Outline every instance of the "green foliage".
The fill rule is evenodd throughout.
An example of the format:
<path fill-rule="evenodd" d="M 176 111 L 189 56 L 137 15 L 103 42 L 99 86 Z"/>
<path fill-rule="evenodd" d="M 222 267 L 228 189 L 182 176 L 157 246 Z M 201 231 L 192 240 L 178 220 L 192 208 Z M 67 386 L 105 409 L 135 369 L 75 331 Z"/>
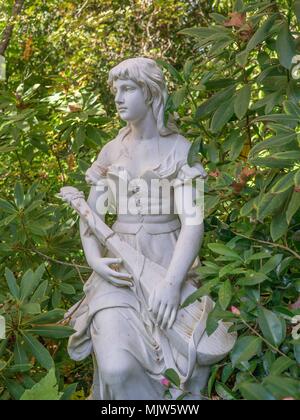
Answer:
<path fill-rule="evenodd" d="M 57 380 L 55 374 L 55 370 L 52 368 L 44 378 L 42 379 L 29 390 L 26 390 L 20 399 L 23 400 L 60 400 L 63 394 L 58 392 L 58 387 Z"/>
<path fill-rule="evenodd" d="M 182 127 L 194 140 L 195 148 L 190 151 L 193 158 L 200 152 L 210 176 L 206 186 L 206 238 L 201 252 L 202 266 L 198 270 L 201 288 L 186 300 L 184 307 L 209 292 L 218 302 L 208 319 L 208 334 L 214 333 L 220 319 L 234 323 L 232 329 L 238 332 L 239 338 L 228 363 L 213 368 L 207 395 L 212 396 L 214 390 L 221 399 L 265 399 L 300 398 L 299 364 L 296 359 L 299 344 L 292 335 L 294 317 L 299 314 L 299 305 L 292 305 L 299 299 L 299 251 L 300 195 L 299 197 L 299 81 L 293 78 L 293 57 L 299 53 L 299 43 L 296 36 L 299 25 L 293 11 L 281 3 L 267 2 L 237 2 L 233 16 L 222 14 L 222 6 L 212 17 L 216 23 L 211 22 L 209 26 L 186 29 L 180 32 L 195 41 L 194 63 L 200 51 L 202 64 L 195 65 L 189 79 L 184 85 L 189 93 L 177 110 L 181 117 Z M 187 99 L 190 103 L 191 112 L 187 118 Z M 177 92 L 184 87 L 177 78 Z"/>
<path fill-rule="evenodd" d="M 156 0 L 146 7 L 144 3 L 112 0 L 81 2 L 70 0 L 45 2 L 35 0 L 26 5 L 18 19 L 6 53 L 8 79 L 0 82 L 0 233 L 0 399 L 74 399 L 88 395 L 92 377 L 91 361 L 77 365 L 71 361 L 66 351 L 66 343 L 73 330 L 63 321 L 65 311 L 82 297 L 82 284 L 90 274 L 81 250 L 76 218 L 71 210 L 62 207 L 56 195 L 62 185 L 71 184 L 87 192 L 84 173 L 102 146 L 115 136 L 120 126 L 107 84 L 108 70 L 122 59 L 136 55 L 155 56 L 164 69 L 171 91 L 165 115 L 176 112 L 181 132 L 192 141 L 189 164 L 201 160 L 209 174 L 205 189 L 205 239 L 200 256 L 203 265 L 198 269 L 199 289 L 185 301 L 184 306 L 209 293 L 218 302 L 208 320 L 208 334 L 214 333 L 220 319 L 233 323 L 232 330 L 238 331 L 239 339 L 228 359 L 213 367 L 206 394 L 208 398 L 268 400 L 300 397 L 299 378 L 300 342 L 293 337 L 294 319 L 299 314 L 300 204 L 299 80 L 295 79 L 293 57 L 299 53 L 300 3 L 283 1 L 194 2 L 190 1 Z M 1 2 L 1 33 L 11 11 L 11 2 Z M 175 388 L 180 386 L 177 373 L 169 369 L 165 374 Z"/>

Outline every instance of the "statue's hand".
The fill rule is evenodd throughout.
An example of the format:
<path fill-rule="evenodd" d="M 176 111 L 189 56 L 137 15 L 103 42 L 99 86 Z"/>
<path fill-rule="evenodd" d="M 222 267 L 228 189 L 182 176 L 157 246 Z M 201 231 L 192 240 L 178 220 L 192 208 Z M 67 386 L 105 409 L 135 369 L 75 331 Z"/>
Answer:
<path fill-rule="evenodd" d="M 161 329 L 165 329 L 166 327 L 171 328 L 176 318 L 177 312 L 179 307 L 181 294 L 181 286 L 168 283 L 169 282 L 163 282 L 155 288 L 150 296 L 149 301 L 149 309 L 153 314 L 156 319 L 156 325 L 160 327 Z"/>
<path fill-rule="evenodd" d="M 70 204 L 72 204 L 73 201 L 79 198 L 85 199 L 84 198 L 84 193 L 75 188 L 70 186 L 66 186 L 68 187 L 62 187 L 59 194 L 58 195 L 62 200 Z"/>
<path fill-rule="evenodd" d="M 94 262 L 91 268 L 102 278 L 115 286 L 120 287 L 132 287 L 133 283 L 133 280 L 131 275 L 127 273 L 123 273 L 112 269 L 109 265 L 116 265 L 121 263 L 123 259 L 117 258 L 101 258 Z"/>

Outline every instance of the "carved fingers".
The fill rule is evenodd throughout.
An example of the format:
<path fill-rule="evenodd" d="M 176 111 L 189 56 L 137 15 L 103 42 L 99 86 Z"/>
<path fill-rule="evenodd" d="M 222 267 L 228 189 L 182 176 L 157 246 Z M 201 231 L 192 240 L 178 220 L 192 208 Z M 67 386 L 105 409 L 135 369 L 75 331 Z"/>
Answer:
<path fill-rule="evenodd" d="M 132 275 L 118 271 L 119 269 L 119 265 L 122 261 L 122 259 L 118 258 L 103 258 L 102 257 L 101 262 L 103 264 L 104 272 L 104 276 L 107 281 L 114 285 L 118 287 L 132 287 L 133 285 L 133 279 Z M 112 268 L 109 266 L 112 265 Z"/>
<path fill-rule="evenodd" d="M 180 295 L 179 291 L 175 288 L 170 288 L 163 285 L 156 288 L 151 294 L 149 300 L 149 311 L 152 312 L 155 321 L 155 325 L 161 328 L 161 329 L 165 329 L 166 327 L 171 328 L 176 318 L 177 313 L 180 301 Z"/>
<path fill-rule="evenodd" d="M 179 308 L 174 308 L 171 314 L 170 319 L 168 324 L 168 328 L 171 328 L 173 325 L 175 321 L 178 309 Z"/>
<path fill-rule="evenodd" d="M 168 306 L 165 311 L 161 324 L 161 328 L 164 329 L 167 327 L 168 321 L 169 321 L 172 310 L 170 306 Z"/>

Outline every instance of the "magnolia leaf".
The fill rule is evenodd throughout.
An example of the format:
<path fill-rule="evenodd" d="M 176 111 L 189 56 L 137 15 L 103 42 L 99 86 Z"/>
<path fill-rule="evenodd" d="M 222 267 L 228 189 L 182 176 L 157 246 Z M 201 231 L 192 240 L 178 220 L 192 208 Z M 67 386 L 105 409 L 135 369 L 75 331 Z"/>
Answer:
<path fill-rule="evenodd" d="M 285 22 L 280 29 L 280 31 L 277 40 L 276 46 L 279 57 L 279 60 L 282 66 L 289 70 L 291 69 L 293 65 L 292 61 L 294 56 L 296 55 L 296 51 L 294 39 L 289 30 L 288 24 L 289 23 Z"/>
<path fill-rule="evenodd" d="M 244 86 L 241 90 L 237 92 L 236 98 L 234 104 L 234 110 L 236 115 L 240 120 L 243 119 L 247 112 L 249 107 L 251 96 L 251 86 L 249 85 Z"/>
<path fill-rule="evenodd" d="M 20 399 L 21 400 L 59 400 L 63 394 L 59 392 L 57 381 L 55 373 L 55 369 L 53 367 L 48 373 L 40 382 L 35 385 L 30 389 L 25 391 Z"/>

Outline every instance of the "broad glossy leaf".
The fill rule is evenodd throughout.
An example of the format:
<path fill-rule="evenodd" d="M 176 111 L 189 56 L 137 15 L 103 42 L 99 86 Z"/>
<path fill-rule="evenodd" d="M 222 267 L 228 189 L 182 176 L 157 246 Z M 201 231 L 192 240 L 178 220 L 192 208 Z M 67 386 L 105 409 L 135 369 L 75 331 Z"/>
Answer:
<path fill-rule="evenodd" d="M 33 355 L 41 365 L 43 367 L 48 370 L 51 369 L 54 363 L 52 358 L 49 352 L 36 338 L 31 335 L 27 333 L 24 333 L 23 336 L 24 336 L 24 340 L 26 344 L 30 350 Z"/>
<path fill-rule="evenodd" d="M 15 380 L 11 379 L 6 379 L 4 383 L 5 383 L 5 387 L 6 387 L 9 393 L 15 400 L 19 400 L 24 392 L 25 390 L 26 389 Z"/>
<path fill-rule="evenodd" d="M 262 267 L 259 271 L 267 275 L 269 273 L 277 268 L 281 262 L 283 258 L 283 255 L 281 254 L 277 254 L 269 259 Z"/>
<path fill-rule="evenodd" d="M 180 378 L 176 371 L 172 369 L 167 369 L 164 374 L 165 377 L 170 380 L 171 383 L 178 387 L 180 386 Z"/>
<path fill-rule="evenodd" d="M 271 192 L 271 193 L 275 193 L 278 194 L 284 192 L 294 185 L 295 170 L 285 175 L 282 175 L 281 179 L 272 187 Z"/>
<path fill-rule="evenodd" d="M 278 212 L 279 209 L 283 207 L 286 203 L 286 201 L 290 194 L 290 190 L 288 190 L 284 192 L 279 194 L 274 194 L 270 193 L 263 195 L 262 199 L 259 201 L 258 205 L 257 214 L 258 220 L 262 221 L 263 222 L 266 217 L 274 215 Z"/>
<path fill-rule="evenodd" d="M 230 248 L 223 244 L 208 244 L 209 249 L 215 253 L 221 255 L 232 258 L 232 259 L 237 260 L 241 260 L 241 258 L 238 253 Z"/>
<path fill-rule="evenodd" d="M 39 284 L 42 278 L 45 271 L 45 266 L 46 265 L 42 264 L 37 268 L 38 269 L 34 272 L 30 269 L 26 272 L 22 278 L 21 282 L 20 291 L 20 296 L 22 301 L 26 300 L 37 287 Z"/>
<path fill-rule="evenodd" d="M 18 364 L 11 366 L 8 370 L 8 371 L 10 374 L 17 373 L 24 373 L 30 371 L 32 369 L 32 365 L 28 363 L 26 364 Z"/>
<path fill-rule="evenodd" d="M 61 291 L 63 294 L 72 295 L 76 294 L 76 290 L 75 289 L 71 284 L 65 283 L 61 283 L 59 287 Z"/>
<path fill-rule="evenodd" d="M 216 133 L 222 130 L 222 129 L 225 125 L 232 117 L 234 113 L 234 100 L 232 97 L 230 100 L 222 104 L 216 111 L 213 116 L 211 123 L 211 132 Z"/>
<path fill-rule="evenodd" d="M 181 308 L 187 307 L 189 305 L 193 303 L 198 299 L 209 294 L 214 287 L 219 283 L 219 279 L 217 278 L 211 280 L 206 283 L 201 287 L 193 293 L 181 304 Z"/>
<path fill-rule="evenodd" d="M 219 301 L 221 308 L 225 311 L 229 305 L 231 301 L 233 292 L 232 290 L 232 286 L 230 280 L 226 280 L 221 286 L 219 290 Z"/>
<path fill-rule="evenodd" d="M 219 382 L 217 382 L 215 388 L 217 393 L 222 400 L 229 401 L 236 400 L 236 398 L 233 392 L 225 385 Z"/>
<path fill-rule="evenodd" d="M 230 86 L 230 87 L 218 92 L 205 102 L 197 109 L 196 114 L 196 118 L 204 118 L 211 114 L 214 111 L 221 105 L 232 97 L 235 91 L 236 87 L 234 86 L 235 87 Z"/>
<path fill-rule="evenodd" d="M 294 344 L 294 355 L 296 360 L 299 365 L 300 363 L 300 340 L 299 343 Z"/>
<path fill-rule="evenodd" d="M 295 0 L 294 7 L 295 5 L 295 11 L 297 18 L 297 19 L 300 24 L 300 0 Z"/>
<path fill-rule="evenodd" d="M 192 144 L 189 149 L 188 158 L 188 162 L 189 166 L 192 166 L 196 161 L 197 163 L 199 155 L 201 144 L 201 140 L 202 139 L 198 138 Z"/>
<path fill-rule="evenodd" d="M 283 147 L 281 148 L 285 149 L 287 145 L 291 143 L 297 139 L 297 136 L 295 132 L 290 134 L 285 134 L 271 137 L 270 139 L 263 141 L 255 145 L 251 150 L 249 157 L 253 157 L 263 150 L 268 150 L 270 151 L 278 148 L 279 147 Z"/>
<path fill-rule="evenodd" d="M 6 279 L 11 295 L 17 299 L 21 298 L 20 297 L 20 289 L 18 285 L 15 277 L 11 270 L 10 271 L 7 267 L 5 270 L 5 275 Z"/>
<path fill-rule="evenodd" d="M 42 313 L 41 312 L 41 308 L 40 304 L 36 303 L 26 303 L 28 304 L 23 304 L 20 308 L 23 313 L 26 314 L 34 315 Z"/>
<path fill-rule="evenodd" d="M 55 325 L 51 326 L 46 326 L 42 325 L 39 327 L 35 327 L 27 331 L 31 334 L 33 334 L 49 338 L 56 339 L 62 339 L 70 337 L 71 335 L 75 333 L 75 332 L 72 328 L 65 326 L 59 326 Z"/>
<path fill-rule="evenodd" d="M 184 76 L 186 81 L 188 81 L 192 73 L 194 62 L 193 60 L 187 60 L 184 65 L 183 72 Z"/>
<path fill-rule="evenodd" d="M 283 103 L 284 109 L 287 114 L 295 117 L 300 119 L 300 108 L 294 101 L 288 100 Z"/>
<path fill-rule="evenodd" d="M 0 200 L 0 209 L 5 211 L 6 212 L 10 214 L 15 214 L 16 212 L 16 208 L 9 202 L 5 200 L 1 199 Z"/>
<path fill-rule="evenodd" d="M 276 47 L 280 62 L 282 66 L 289 70 L 292 68 L 292 58 L 296 55 L 296 51 L 294 39 L 290 32 L 289 27 L 286 21 L 281 27 L 278 36 L 277 40 Z"/>
<path fill-rule="evenodd" d="M 274 216 L 271 223 L 270 230 L 271 236 L 273 241 L 276 242 L 286 234 L 288 230 L 288 225 L 286 217 L 286 214 L 280 212 Z"/>
<path fill-rule="evenodd" d="M 243 119 L 247 112 L 249 107 L 251 96 L 251 86 L 249 85 L 245 85 L 241 90 L 237 92 L 236 98 L 234 104 L 234 110 L 236 115 L 240 120 Z"/>
<path fill-rule="evenodd" d="M 273 375 L 279 375 L 281 374 L 296 364 L 296 362 L 288 357 L 285 357 L 281 356 L 272 364 L 270 372 Z"/>
<path fill-rule="evenodd" d="M 231 360 L 234 367 L 243 362 L 247 362 L 255 356 L 259 354 L 262 348 L 262 341 L 259 337 L 249 336 L 239 338 L 231 354 Z"/>
<path fill-rule="evenodd" d="M 30 303 L 42 303 L 46 297 L 46 295 L 45 297 L 48 288 L 48 284 L 49 284 L 48 280 L 45 280 L 39 285 L 34 293 L 30 299 Z"/>
<path fill-rule="evenodd" d="M 75 394 L 78 384 L 79 383 L 73 383 L 75 384 L 68 385 L 64 390 L 63 394 L 60 399 L 61 400 L 70 400 L 73 395 L 74 394 Z"/>
<path fill-rule="evenodd" d="M 15 186 L 15 194 L 14 194 L 16 206 L 19 208 L 23 208 L 24 206 L 24 190 L 22 184 L 19 182 L 17 182 Z"/>
<path fill-rule="evenodd" d="M 256 401 L 261 401 L 276 400 L 276 399 L 262 384 L 252 383 L 248 382 L 250 383 L 242 383 L 239 387 L 240 390 L 245 400 Z"/>
<path fill-rule="evenodd" d="M 62 320 L 64 317 L 64 315 L 65 311 L 61 309 L 54 309 L 54 310 L 44 313 L 31 319 L 31 323 L 35 325 L 36 324 L 40 324 L 55 323 Z"/>
<path fill-rule="evenodd" d="M 208 383 L 208 396 L 211 398 L 212 393 L 214 385 L 216 381 L 217 375 L 219 370 L 219 366 L 213 366 L 212 368 L 210 377 Z"/>
<path fill-rule="evenodd" d="M 250 40 L 248 44 L 247 45 L 246 50 L 249 52 L 254 49 L 257 45 L 263 42 L 269 35 L 271 28 L 272 28 L 274 23 L 278 16 L 277 14 L 273 14 L 262 24 Z"/>
<path fill-rule="evenodd" d="M 240 279 L 237 284 L 241 286 L 254 286 L 262 283 L 269 279 L 268 276 L 267 276 L 263 273 L 252 271 L 248 270 L 250 271 L 246 272 L 245 277 Z"/>
<path fill-rule="evenodd" d="M 295 175 L 295 185 L 296 187 L 300 187 L 300 171 L 299 169 Z"/>
<path fill-rule="evenodd" d="M 158 64 L 166 69 L 174 78 L 176 80 L 179 82 L 182 82 L 183 80 L 183 79 L 179 71 L 176 70 L 174 66 L 173 66 L 169 63 L 163 60 L 159 59 L 157 60 L 156 60 Z"/>
<path fill-rule="evenodd" d="M 300 399 L 300 384 L 298 380 L 277 375 L 270 375 L 264 382 L 268 390 L 278 399 L 290 398 L 291 397 L 295 399 Z"/>
<path fill-rule="evenodd" d="M 280 154 L 275 154 L 269 157 L 263 158 L 261 158 L 249 159 L 249 162 L 253 165 L 260 167 L 273 168 L 283 169 L 284 168 L 293 168 L 295 163 L 294 162 L 294 158 L 293 160 L 281 159 L 279 155 Z"/>
<path fill-rule="evenodd" d="M 14 362 L 19 365 L 28 364 L 29 359 L 26 353 L 22 339 L 19 335 L 16 340 L 15 346 L 14 349 Z"/>
<path fill-rule="evenodd" d="M 184 87 L 179 89 L 174 93 L 172 95 L 172 100 L 176 110 L 177 109 L 183 104 L 183 103 L 187 95 L 187 89 Z"/>
<path fill-rule="evenodd" d="M 285 328 L 286 330 L 285 320 L 281 319 L 273 312 L 267 309 L 263 308 L 258 308 L 258 320 L 260 328 L 263 334 L 265 339 L 274 346 L 279 347 L 285 339 L 286 333 Z"/>
<path fill-rule="evenodd" d="M 48 373 L 40 382 L 36 384 L 30 389 L 25 391 L 20 399 L 21 400 L 32 400 L 36 401 L 41 400 L 59 400 L 63 394 L 59 392 L 57 381 L 55 373 L 55 369 L 53 367 Z"/>

